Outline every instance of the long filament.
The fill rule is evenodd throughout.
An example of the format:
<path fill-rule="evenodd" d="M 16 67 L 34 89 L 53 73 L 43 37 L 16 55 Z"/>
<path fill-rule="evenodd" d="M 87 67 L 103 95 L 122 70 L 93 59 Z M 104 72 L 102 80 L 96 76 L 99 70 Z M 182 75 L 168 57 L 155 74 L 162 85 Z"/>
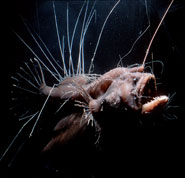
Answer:
<path fill-rule="evenodd" d="M 155 31 L 151 39 L 147 49 L 146 52 L 142 65 L 143 67 L 145 64 L 145 62 L 148 55 L 153 41 L 161 25 L 164 20 L 164 19 L 170 8 L 174 1 L 175 0 L 172 0 L 165 12 L 162 18 Z"/>
<path fill-rule="evenodd" d="M 115 8 L 116 8 L 120 1 L 120 0 L 113 6 L 113 7 L 106 18 L 103 24 L 102 28 L 100 32 L 96 46 L 94 51 L 93 56 L 91 60 L 90 67 L 89 68 L 89 72 L 87 73 L 90 73 L 92 66 L 93 68 L 93 63 L 97 50 L 97 49 L 99 45 L 100 39 L 102 35 L 103 31 L 107 21 L 108 21 L 108 19 L 112 13 Z"/>

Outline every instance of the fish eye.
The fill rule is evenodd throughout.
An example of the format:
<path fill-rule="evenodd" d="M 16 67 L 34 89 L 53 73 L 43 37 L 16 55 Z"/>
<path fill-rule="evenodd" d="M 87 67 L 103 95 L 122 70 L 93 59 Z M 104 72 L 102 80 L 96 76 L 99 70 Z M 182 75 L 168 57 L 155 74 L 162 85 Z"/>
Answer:
<path fill-rule="evenodd" d="M 136 85 L 138 81 L 139 80 L 135 77 L 134 76 L 133 81 L 134 85 Z"/>

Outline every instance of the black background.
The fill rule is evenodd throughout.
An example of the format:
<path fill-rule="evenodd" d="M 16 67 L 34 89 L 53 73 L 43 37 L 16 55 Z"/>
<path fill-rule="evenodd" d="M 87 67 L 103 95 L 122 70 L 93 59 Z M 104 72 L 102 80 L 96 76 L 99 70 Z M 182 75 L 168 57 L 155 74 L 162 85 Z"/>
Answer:
<path fill-rule="evenodd" d="M 119 144 L 113 145 L 115 141 L 111 141 L 112 148 L 106 152 L 108 153 L 103 153 L 102 160 L 98 165 L 97 172 L 93 175 L 88 176 L 101 177 L 112 173 L 115 178 L 118 174 L 125 175 L 127 172 L 131 174 L 135 173 L 140 174 L 146 173 L 149 175 L 157 174 L 160 170 L 163 174 L 170 173 L 174 170 L 175 174 L 180 171 L 183 166 L 184 148 L 183 144 L 184 140 L 184 122 L 185 106 L 184 102 L 185 96 L 184 92 L 185 90 L 184 84 L 185 36 L 184 31 L 185 5 L 183 0 L 176 0 L 167 15 L 153 43 L 151 50 L 154 60 L 161 60 L 164 64 L 163 74 L 160 74 L 161 69 L 160 65 L 155 64 L 154 69 L 154 74 L 160 78 L 160 82 L 162 82 L 161 91 L 169 95 L 176 94 L 171 104 L 180 107 L 172 112 L 178 117 L 175 121 L 172 121 L 161 128 L 157 128 L 143 129 L 140 134 L 143 140 L 132 136 L 139 133 L 133 130 L 129 133 L 125 144 L 131 144 L 124 147 L 124 153 L 121 153 L 121 148 L 116 148 Z M 33 56 L 17 38 L 13 31 L 15 30 L 17 33 L 22 35 L 24 39 L 29 41 L 29 34 L 21 23 L 20 16 L 27 20 L 35 30 L 44 40 L 53 53 L 58 53 L 56 41 L 56 37 L 53 14 L 46 1 L 42 0 L 34 1 L 10 1 L 1 8 L 5 10 L 2 15 L 3 19 L 2 32 L 2 36 L 3 52 L 1 56 L 1 79 L 2 99 L 1 130 L 1 153 L 16 132 L 16 121 L 12 121 L 11 114 L 9 114 L 9 108 L 11 100 L 10 91 L 11 82 L 10 78 L 18 69 L 21 63 Z M 94 63 L 95 67 L 94 72 L 101 74 L 117 66 L 119 59 L 119 55 L 124 56 L 130 48 L 140 32 L 147 28 L 148 22 L 144 6 L 144 0 L 122 0 L 111 15 L 105 26 Z M 131 53 L 124 59 L 123 64 L 125 66 L 137 63 L 141 64 L 149 41 L 167 6 L 170 1 L 148 0 L 148 11 L 151 25 L 150 29 L 138 42 Z M 97 38 L 104 20 L 109 11 L 116 1 L 97 1 L 97 21 L 90 26 L 86 37 L 87 39 L 87 66 L 92 53 L 93 40 Z M 65 1 L 62 10 L 57 9 L 57 16 L 65 13 L 66 4 Z M 70 12 L 72 14 L 79 11 L 82 1 L 79 5 Z M 147 60 L 151 62 L 151 52 Z M 11 170 L 3 171 L 7 177 L 7 171 L 12 171 Z M 79 45 L 75 40 L 74 45 Z M 39 177 L 36 172 L 34 177 Z M 66 19 L 65 15 L 60 19 Z M 91 41 L 92 46 L 88 45 Z M 32 168 L 27 170 L 31 172 Z M 20 171 L 16 174 L 20 175 Z M 24 163 L 29 165 L 31 163 Z"/>

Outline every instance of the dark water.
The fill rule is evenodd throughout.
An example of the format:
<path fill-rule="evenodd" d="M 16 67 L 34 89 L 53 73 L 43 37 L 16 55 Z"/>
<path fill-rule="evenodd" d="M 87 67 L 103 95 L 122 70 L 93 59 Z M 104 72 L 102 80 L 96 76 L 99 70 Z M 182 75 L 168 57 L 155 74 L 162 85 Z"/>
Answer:
<path fill-rule="evenodd" d="M 3 176 L 8 177 L 18 176 L 25 177 L 102 177 L 110 175 L 113 177 L 123 176 L 127 173 L 133 174 L 134 171 L 139 174 L 143 174 L 147 173 L 146 169 L 151 170 L 149 175 L 156 174 L 159 170 L 171 172 L 175 165 L 180 169 L 180 161 L 182 161 L 184 155 L 183 136 L 185 128 L 184 122 L 185 106 L 184 101 L 185 97 L 184 79 L 185 39 L 183 22 L 185 15 L 185 6 L 184 1 L 175 1 L 162 24 L 158 33 L 153 43 L 147 62 L 154 60 L 161 60 L 164 64 L 163 72 L 161 75 L 161 65 L 157 63 L 154 64 L 153 69 L 154 73 L 162 84 L 158 86 L 162 93 L 171 94 L 176 93 L 171 105 L 180 106 L 172 112 L 178 119 L 165 123 L 161 128 L 152 128 L 119 133 L 124 137 L 115 138 L 109 133 L 105 148 L 101 152 L 91 151 L 79 150 L 69 156 L 69 160 L 65 157 L 64 159 L 69 166 L 64 166 L 63 157 L 61 157 L 61 162 L 54 163 L 53 159 L 47 160 L 40 158 L 37 148 L 41 142 L 38 138 L 28 143 L 25 147 L 25 152 L 20 152 L 16 161 L 8 168 L 8 164 L 9 158 L 3 162 L 2 171 Z M 34 1 L 16 1 L 4 6 L 6 12 L 4 16 L 5 22 L 3 34 L 2 33 L 5 50 L 5 54 L 1 58 L 2 64 L 0 69 L 4 69 L 1 78 L 3 80 L 2 85 L 3 104 L 2 109 L 4 111 L 1 118 L 1 146 L 0 150 L 1 154 L 20 127 L 19 123 L 14 119 L 9 111 L 11 100 L 10 92 L 12 81 L 10 77 L 16 73 L 22 63 L 31 58 L 33 58 L 33 54 L 23 45 L 13 32 L 19 33 L 26 42 L 38 53 L 43 57 L 21 20 L 22 17 L 33 31 L 40 35 L 56 59 L 60 59 L 60 56 L 51 1 L 40 0 Z M 134 42 L 150 23 L 150 28 L 138 41 L 130 54 L 124 58 L 123 65 L 126 66 L 137 63 L 142 64 L 146 49 L 153 33 L 161 18 L 169 2 L 157 0 L 146 1 L 142 0 L 123 0 L 118 5 L 110 16 L 104 28 L 94 62 L 94 73 L 102 74 L 107 71 L 117 66 L 120 56 L 123 57 L 130 49 Z M 85 68 L 89 67 L 90 60 L 93 54 L 96 43 L 103 24 L 107 16 L 111 9 L 117 1 L 97 1 L 95 6 L 96 14 L 93 18 L 85 37 Z M 55 5 L 59 28 L 61 34 L 66 34 L 66 7 L 67 9 L 66 1 L 56 1 Z M 77 15 L 83 3 L 82 1 L 69 1 L 69 26 L 74 27 Z M 77 37 L 74 38 L 73 59 L 77 59 L 78 52 L 79 38 L 83 21 L 81 17 L 76 31 Z M 89 8 L 93 6 L 93 1 L 89 1 Z M 115 118 L 111 121 L 114 122 Z"/>

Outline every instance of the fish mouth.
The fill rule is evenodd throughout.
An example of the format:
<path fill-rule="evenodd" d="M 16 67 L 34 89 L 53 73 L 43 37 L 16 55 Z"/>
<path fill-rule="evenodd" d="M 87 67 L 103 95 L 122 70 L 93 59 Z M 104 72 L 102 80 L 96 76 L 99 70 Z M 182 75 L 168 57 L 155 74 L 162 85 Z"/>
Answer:
<path fill-rule="evenodd" d="M 154 97 L 152 100 L 142 105 L 142 114 L 147 114 L 151 113 L 160 109 L 163 109 L 166 105 L 168 101 L 168 97 L 166 95 L 162 95 L 160 96 Z"/>
<path fill-rule="evenodd" d="M 145 73 L 138 83 L 137 85 L 139 98 L 140 98 L 138 102 L 141 107 L 141 113 L 144 114 L 148 114 L 152 113 L 157 112 L 160 110 L 164 109 L 167 103 L 169 98 L 165 95 L 159 95 L 157 92 L 156 81 L 155 76 L 151 74 Z"/>

